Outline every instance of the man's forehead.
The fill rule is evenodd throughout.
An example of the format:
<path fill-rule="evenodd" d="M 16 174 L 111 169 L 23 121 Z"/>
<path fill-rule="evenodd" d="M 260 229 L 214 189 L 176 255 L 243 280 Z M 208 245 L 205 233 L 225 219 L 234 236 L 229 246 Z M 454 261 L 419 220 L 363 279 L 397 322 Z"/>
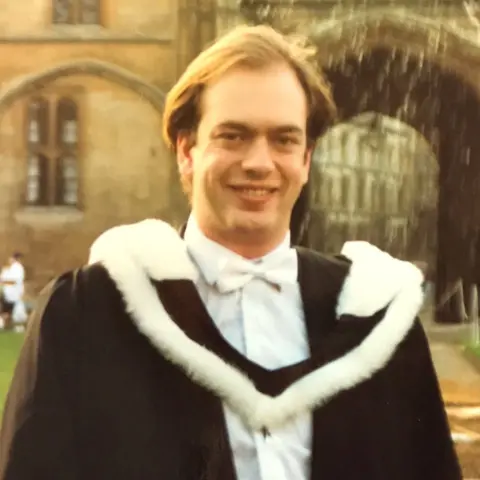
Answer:
<path fill-rule="evenodd" d="M 307 111 L 307 105 L 305 93 L 294 73 L 288 67 L 280 67 L 255 70 L 234 70 L 224 75 L 215 82 L 207 86 L 202 95 L 201 102 L 202 116 L 208 116 L 212 123 L 216 124 L 230 120 L 253 125 L 270 124 L 296 124 L 300 126 L 306 121 Z"/>

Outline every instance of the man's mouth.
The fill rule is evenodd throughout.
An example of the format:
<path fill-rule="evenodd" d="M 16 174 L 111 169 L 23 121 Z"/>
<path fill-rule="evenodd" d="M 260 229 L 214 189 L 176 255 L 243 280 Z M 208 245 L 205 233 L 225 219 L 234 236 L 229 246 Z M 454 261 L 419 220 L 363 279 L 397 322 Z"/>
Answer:
<path fill-rule="evenodd" d="M 235 191 L 240 193 L 243 195 L 255 197 L 260 197 L 268 195 L 273 193 L 277 190 L 276 188 L 256 187 L 232 187 Z"/>
<path fill-rule="evenodd" d="M 236 185 L 230 187 L 233 191 L 238 199 L 243 203 L 244 207 L 248 207 L 250 209 L 256 210 L 264 208 L 268 203 L 274 199 L 279 188 L 275 187 L 265 186 Z"/>

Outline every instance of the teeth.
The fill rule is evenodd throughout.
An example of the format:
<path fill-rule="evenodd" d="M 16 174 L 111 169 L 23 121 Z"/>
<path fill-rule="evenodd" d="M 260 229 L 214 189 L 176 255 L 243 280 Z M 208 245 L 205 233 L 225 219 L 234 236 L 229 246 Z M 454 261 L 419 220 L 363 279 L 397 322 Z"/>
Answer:
<path fill-rule="evenodd" d="M 265 195 L 269 193 L 269 190 L 265 189 L 254 189 L 248 188 L 250 189 L 243 188 L 245 189 L 241 189 L 241 192 L 249 195 L 256 196 L 260 196 Z"/>

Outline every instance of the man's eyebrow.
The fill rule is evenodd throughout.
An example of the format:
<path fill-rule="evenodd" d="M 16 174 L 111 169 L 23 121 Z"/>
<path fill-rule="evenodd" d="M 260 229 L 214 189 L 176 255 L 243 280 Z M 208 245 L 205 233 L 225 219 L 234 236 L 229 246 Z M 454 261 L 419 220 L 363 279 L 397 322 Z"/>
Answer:
<path fill-rule="evenodd" d="M 288 133 L 303 134 L 304 130 L 298 126 L 293 124 L 291 125 L 283 125 L 276 127 L 271 130 L 273 130 L 277 133 Z"/>
<path fill-rule="evenodd" d="M 215 129 L 230 129 L 235 130 L 250 131 L 255 130 L 251 127 L 244 123 L 235 121 L 224 121 L 215 126 Z"/>
<path fill-rule="evenodd" d="M 257 128 L 242 122 L 234 121 L 224 121 L 217 125 L 216 125 L 215 129 L 221 129 L 223 128 L 248 132 L 253 132 L 259 130 Z M 304 130 L 297 125 L 293 124 L 286 124 L 284 125 L 280 125 L 269 128 L 268 127 L 268 131 L 278 134 L 286 133 L 303 134 Z"/>

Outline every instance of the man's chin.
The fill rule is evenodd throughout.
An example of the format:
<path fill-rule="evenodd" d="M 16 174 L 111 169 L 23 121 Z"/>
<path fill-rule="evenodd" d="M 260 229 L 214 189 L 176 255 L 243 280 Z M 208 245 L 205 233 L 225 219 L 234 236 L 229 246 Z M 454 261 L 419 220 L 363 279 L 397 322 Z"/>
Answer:
<path fill-rule="evenodd" d="M 274 224 L 274 222 L 270 215 L 261 214 L 249 212 L 248 214 L 244 214 L 236 216 L 228 222 L 232 228 L 240 233 L 256 232 L 258 233 L 267 232 L 271 230 Z"/>

